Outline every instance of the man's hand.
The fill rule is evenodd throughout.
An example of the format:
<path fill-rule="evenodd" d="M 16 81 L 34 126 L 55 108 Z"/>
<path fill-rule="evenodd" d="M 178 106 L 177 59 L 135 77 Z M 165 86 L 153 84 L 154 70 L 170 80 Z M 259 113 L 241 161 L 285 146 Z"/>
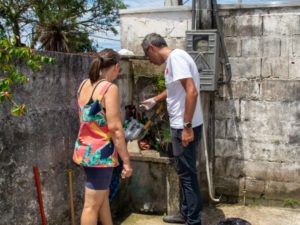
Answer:
<path fill-rule="evenodd" d="M 194 140 L 194 133 L 192 128 L 184 128 L 182 131 L 182 143 L 183 147 L 185 147 L 191 142 Z"/>
<path fill-rule="evenodd" d="M 152 98 L 150 98 L 140 103 L 140 107 L 144 108 L 145 110 L 149 110 L 153 108 L 156 104 L 157 103 L 155 99 L 154 98 L 153 96 Z"/>

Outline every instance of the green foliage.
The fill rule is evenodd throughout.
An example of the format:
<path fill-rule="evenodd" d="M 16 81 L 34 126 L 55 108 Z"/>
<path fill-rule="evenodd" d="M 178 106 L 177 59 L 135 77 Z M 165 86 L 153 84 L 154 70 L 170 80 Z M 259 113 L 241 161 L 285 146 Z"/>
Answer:
<path fill-rule="evenodd" d="M 167 155 L 169 153 L 167 153 L 171 140 L 170 128 L 168 115 L 166 111 L 166 107 L 164 102 L 159 103 L 162 104 L 163 108 L 161 112 L 157 114 L 152 114 L 155 112 L 152 112 L 150 120 L 151 119 L 153 123 L 153 124 L 150 128 L 146 137 L 146 138 L 153 149 L 160 151 L 163 155 Z M 148 118 L 146 117 L 145 117 L 147 122 Z M 157 110 L 157 108 L 156 108 L 152 111 Z M 160 104 L 159 106 L 156 107 L 160 107 Z"/>
<path fill-rule="evenodd" d="M 300 201 L 293 199 L 287 198 L 289 199 L 284 199 L 284 206 L 288 207 L 292 207 L 293 208 L 297 206 L 300 206 Z"/>
<path fill-rule="evenodd" d="M 49 57 L 43 56 L 37 54 L 32 50 L 26 47 L 16 47 L 16 40 L 12 38 L 8 39 L 0 36 L 0 103 L 8 99 L 13 105 L 11 109 L 12 115 L 20 116 L 26 114 L 26 107 L 24 104 L 20 104 L 20 105 L 13 101 L 12 86 L 22 84 L 28 82 L 27 76 L 18 70 L 17 65 L 22 63 L 29 67 L 33 71 L 39 71 L 42 67 L 42 63 L 54 63 L 54 59 Z"/>
<path fill-rule="evenodd" d="M 156 90 L 155 91 L 159 92 L 157 93 L 161 92 L 166 89 L 165 84 L 164 75 L 160 75 L 153 77 Z"/>
<path fill-rule="evenodd" d="M 16 46 L 22 46 L 21 39 L 18 37 L 26 35 L 31 41 L 31 48 L 39 46 L 41 49 L 48 50 L 66 52 L 73 52 L 88 51 L 95 49 L 89 35 L 100 31 L 117 33 L 115 26 L 119 24 L 119 17 L 118 10 L 126 7 L 122 0 L 84 0 L 80 1 L 76 0 L 19 0 L 17 1 L 5 0 L 0 1 L 0 26 L 6 29 L 9 34 L 13 33 L 16 38 Z M 22 30 L 23 26 L 27 28 Z"/>
<path fill-rule="evenodd" d="M 171 141 L 171 137 L 169 125 L 169 120 L 167 111 L 166 107 L 164 103 L 159 103 L 164 105 L 163 106 L 163 110 L 157 115 L 152 119 L 154 123 L 153 124 L 150 128 L 147 137 L 152 148 L 161 152 L 164 153 L 168 150 L 168 147 Z M 151 78 L 152 83 L 154 87 L 156 93 L 160 93 L 166 89 L 164 75 L 162 74 L 158 74 L 160 75 L 155 74 Z M 158 108 L 156 108 L 152 111 L 154 111 Z M 147 121 L 147 119 L 149 118 L 145 117 Z"/>
<path fill-rule="evenodd" d="M 93 45 L 93 41 L 89 39 L 88 34 L 86 33 L 79 33 L 76 35 L 74 35 L 74 39 L 73 37 L 70 43 L 69 41 L 69 47 L 71 52 L 96 52 L 97 50 L 95 46 Z"/>

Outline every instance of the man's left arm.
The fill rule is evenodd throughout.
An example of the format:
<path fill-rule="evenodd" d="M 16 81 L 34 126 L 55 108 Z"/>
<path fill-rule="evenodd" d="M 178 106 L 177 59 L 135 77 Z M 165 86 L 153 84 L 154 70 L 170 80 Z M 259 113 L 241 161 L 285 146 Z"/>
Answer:
<path fill-rule="evenodd" d="M 198 92 L 196 88 L 195 84 L 192 78 L 184 78 L 186 79 L 181 79 L 180 81 L 186 93 L 185 104 L 185 109 L 183 121 L 184 123 L 191 122 L 192 122 L 192 120 L 196 105 L 197 102 Z M 182 133 L 182 143 L 184 147 L 188 145 L 189 143 L 190 142 L 194 140 L 194 133 L 192 128 L 190 128 L 184 127 Z"/>

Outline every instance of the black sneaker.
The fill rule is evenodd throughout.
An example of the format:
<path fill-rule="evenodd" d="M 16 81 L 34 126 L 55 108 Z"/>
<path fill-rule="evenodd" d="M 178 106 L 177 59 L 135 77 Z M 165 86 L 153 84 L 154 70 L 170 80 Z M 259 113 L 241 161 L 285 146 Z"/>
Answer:
<path fill-rule="evenodd" d="M 164 216 L 163 218 L 163 222 L 168 223 L 174 223 L 181 224 L 185 224 L 185 218 L 180 214 L 175 214 L 177 215 L 172 215 Z"/>

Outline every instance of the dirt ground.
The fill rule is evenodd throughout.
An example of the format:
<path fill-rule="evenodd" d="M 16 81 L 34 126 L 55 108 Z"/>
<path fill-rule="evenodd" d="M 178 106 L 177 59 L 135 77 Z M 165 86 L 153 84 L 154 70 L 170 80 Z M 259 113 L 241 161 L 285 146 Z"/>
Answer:
<path fill-rule="evenodd" d="M 202 225 L 215 225 L 221 220 L 225 218 L 236 217 L 241 218 L 248 221 L 252 225 L 300 225 L 300 209 L 284 208 L 269 207 L 257 206 L 240 206 L 224 205 L 220 205 L 216 207 L 206 207 L 203 212 L 202 217 Z M 162 215 L 147 215 L 132 213 L 120 224 L 123 225 L 168 225 L 162 221 Z M 175 224 L 168 224 L 171 225 L 177 225 Z"/>

